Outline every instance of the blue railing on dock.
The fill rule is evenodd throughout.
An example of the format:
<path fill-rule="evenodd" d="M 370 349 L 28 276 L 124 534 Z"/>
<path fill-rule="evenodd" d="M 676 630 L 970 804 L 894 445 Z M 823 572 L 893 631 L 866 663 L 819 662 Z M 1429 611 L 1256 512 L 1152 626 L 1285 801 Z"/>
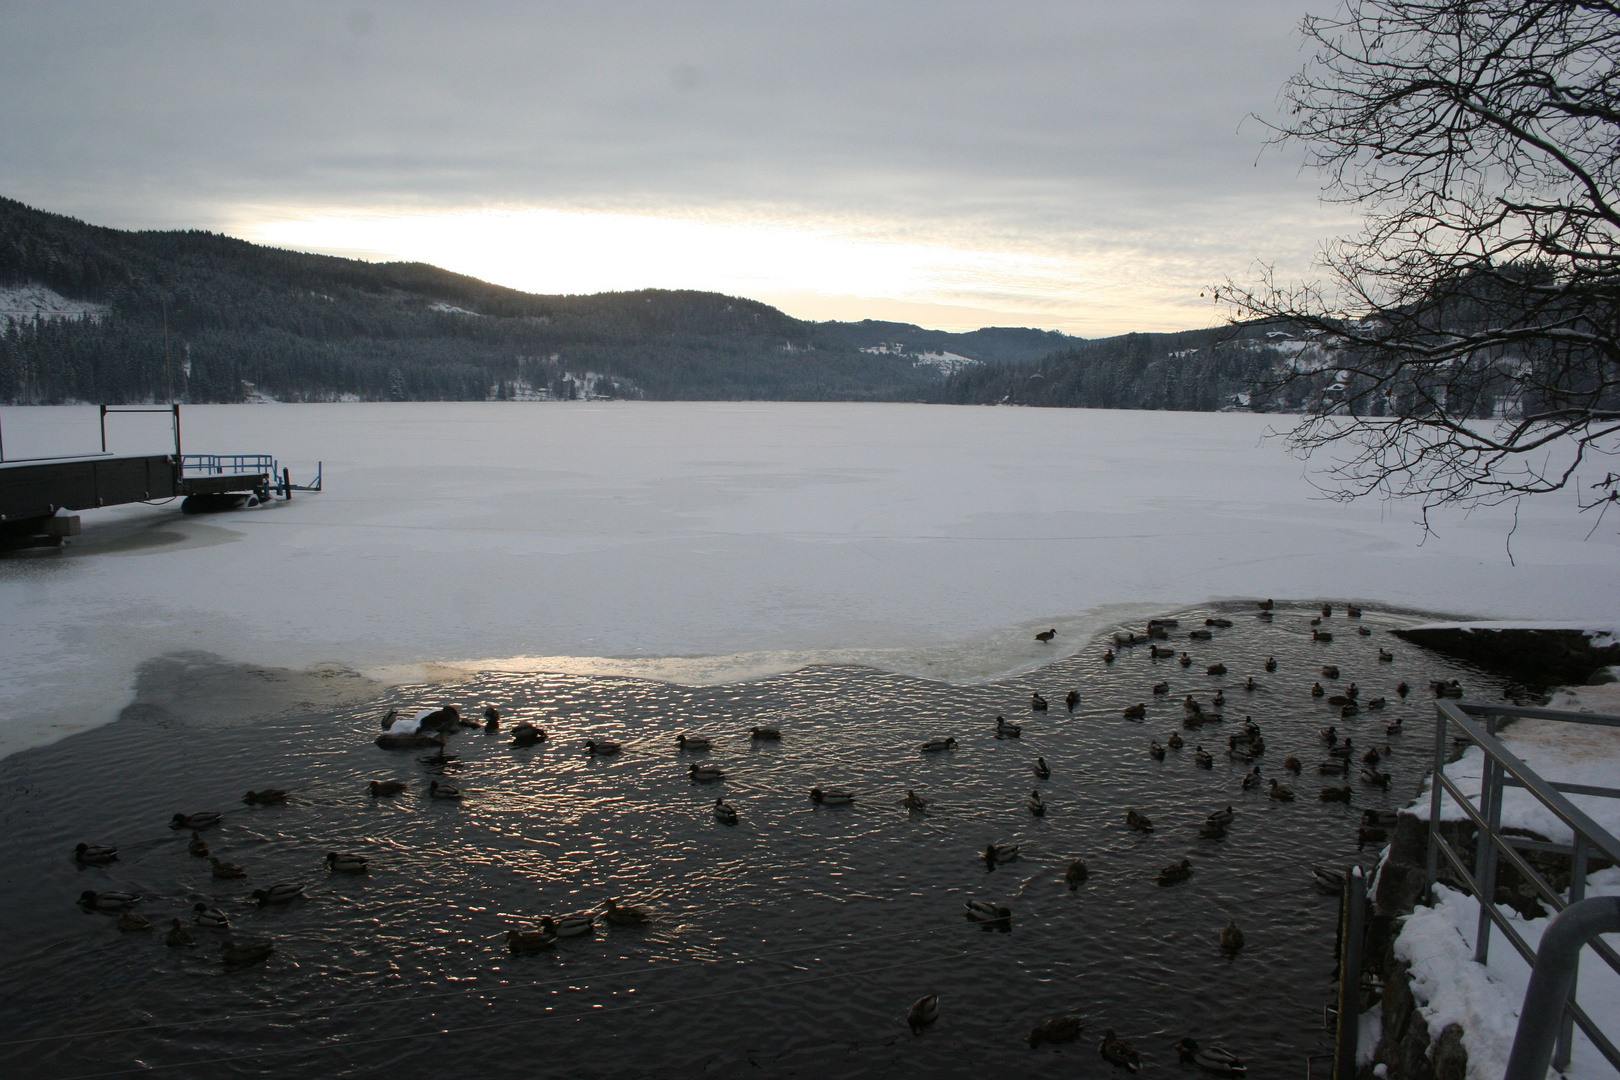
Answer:
<path fill-rule="evenodd" d="M 317 461 L 317 475 L 311 483 L 303 485 L 291 483 L 290 472 L 280 468 L 278 461 L 272 455 L 260 454 L 185 454 L 181 456 L 182 475 L 248 475 L 263 474 L 269 478 L 270 486 L 285 497 L 291 491 L 318 492 L 322 490 L 322 463 Z"/>

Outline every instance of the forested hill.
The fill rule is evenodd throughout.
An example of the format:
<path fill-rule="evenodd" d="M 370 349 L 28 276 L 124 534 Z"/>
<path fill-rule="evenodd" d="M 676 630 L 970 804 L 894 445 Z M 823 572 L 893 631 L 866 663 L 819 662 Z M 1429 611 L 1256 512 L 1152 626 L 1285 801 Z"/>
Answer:
<path fill-rule="evenodd" d="M 374 263 L 273 249 L 202 231 L 134 232 L 98 227 L 0 198 L 0 402 L 167 400 L 234 401 L 260 396 L 283 400 L 382 399 L 436 400 L 597 395 L 676 399 L 934 400 L 948 372 L 970 360 L 1022 366 L 1078 339 L 1036 330 L 994 328 L 952 335 L 900 323 L 804 323 L 760 302 L 708 293 L 653 290 L 578 296 L 535 296 L 417 263 Z"/>

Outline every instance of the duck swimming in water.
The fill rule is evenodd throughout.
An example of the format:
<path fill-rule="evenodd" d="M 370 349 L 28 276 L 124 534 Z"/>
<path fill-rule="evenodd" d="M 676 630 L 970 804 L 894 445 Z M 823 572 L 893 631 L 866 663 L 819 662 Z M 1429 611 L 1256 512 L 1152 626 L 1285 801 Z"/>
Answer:
<path fill-rule="evenodd" d="M 709 783 L 723 779 L 725 775 L 723 769 L 712 765 L 700 765 L 692 762 L 689 766 L 689 779 L 694 782 L 701 783 Z"/>
<path fill-rule="evenodd" d="M 373 798 L 388 797 L 404 792 L 407 788 L 407 784 L 403 781 L 393 780 L 379 781 L 374 779 L 370 783 L 370 793 Z"/>
<path fill-rule="evenodd" d="M 1224 808 L 1213 812 L 1209 814 L 1206 820 L 1212 823 L 1217 823 L 1223 825 L 1230 825 L 1235 819 L 1235 812 L 1233 806 L 1229 805 Z"/>
<path fill-rule="evenodd" d="M 1056 1044 L 1075 1041 L 1084 1030 L 1085 1022 L 1081 1017 L 1070 1015 L 1053 1018 L 1034 1028 L 1025 1040 L 1033 1050 L 1043 1042 Z"/>
<path fill-rule="evenodd" d="M 688 736 L 683 733 L 676 736 L 680 751 L 699 752 L 710 751 L 712 744 L 711 739 L 704 737 L 698 737 Z"/>
<path fill-rule="evenodd" d="M 1234 955 L 1245 947 L 1246 941 L 1242 932 L 1235 922 L 1230 921 L 1219 933 L 1219 946 L 1222 952 L 1228 955 Z"/>
<path fill-rule="evenodd" d="M 1284 759 L 1283 765 L 1286 770 L 1296 775 L 1301 774 L 1302 769 L 1302 765 L 1298 758 L 1294 756 L 1290 756 Z"/>
<path fill-rule="evenodd" d="M 1035 711 L 1046 711 L 1049 707 L 1047 700 L 1037 692 L 1032 692 L 1031 699 L 1030 708 Z"/>
<path fill-rule="evenodd" d="M 1032 767 L 1033 771 L 1037 777 L 1043 780 L 1050 778 L 1051 771 L 1043 757 L 1037 757 L 1036 761 Z"/>
<path fill-rule="evenodd" d="M 1242 789 L 1246 791 L 1258 788 L 1263 782 L 1259 765 L 1255 766 L 1250 773 L 1246 774 L 1241 783 Z"/>
<path fill-rule="evenodd" d="M 274 942 L 267 939 L 261 940 L 227 940 L 221 943 L 221 952 L 225 965 L 233 967 L 242 967 L 263 962 L 274 952 Z"/>
<path fill-rule="evenodd" d="M 1146 833 L 1152 832 L 1154 828 L 1152 820 L 1132 809 L 1127 809 L 1126 821 L 1129 828 Z"/>
<path fill-rule="evenodd" d="M 1065 871 L 1064 878 L 1070 890 L 1075 891 L 1079 885 L 1085 882 L 1089 875 L 1088 868 L 1083 858 L 1076 858 Z"/>
<path fill-rule="evenodd" d="M 997 845 L 991 842 L 981 855 L 988 865 L 993 866 L 1013 861 L 1019 857 L 1019 845 Z"/>
<path fill-rule="evenodd" d="M 491 732 L 499 731 L 502 714 L 492 705 L 486 705 L 483 711 L 485 730 Z"/>
<path fill-rule="evenodd" d="M 207 927 L 218 929 L 230 929 L 230 924 L 225 914 L 217 908 L 210 907 L 200 902 L 193 906 L 193 919 L 197 924 Z"/>
<path fill-rule="evenodd" d="M 171 820 L 170 827 L 177 830 L 200 830 L 207 829 L 219 824 L 222 815 L 216 812 L 198 812 L 190 814 L 176 813 Z"/>
<path fill-rule="evenodd" d="M 1284 802 L 1290 802 L 1294 801 L 1295 797 L 1292 791 L 1281 785 L 1273 778 L 1269 782 L 1269 798 L 1275 801 Z"/>
<path fill-rule="evenodd" d="M 541 918 L 541 929 L 557 937 L 573 937 L 582 936 L 594 932 L 596 916 L 594 912 L 561 917 L 555 920 L 548 915 Z"/>
<path fill-rule="evenodd" d="M 271 805 L 285 803 L 288 792 L 283 789 L 267 788 L 260 790 L 250 790 L 243 796 L 243 802 L 249 805 Z"/>
<path fill-rule="evenodd" d="M 920 1035 L 937 1020 L 939 1008 L 939 994 L 933 993 L 919 998 L 908 1011 L 907 1020 L 908 1026 L 914 1035 Z"/>
<path fill-rule="evenodd" d="M 1003 923 L 1010 919 L 1011 915 L 1010 909 L 990 901 L 970 900 L 965 902 L 966 916 L 973 921 L 981 923 Z"/>
<path fill-rule="evenodd" d="M 1150 742 L 1149 754 L 1154 760 L 1163 761 L 1166 755 L 1165 747 L 1155 741 Z"/>
<path fill-rule="evenodd" d="M 957 743 L 953 737 L 931 739 L 919 747 L 920 752 L 935 752 L 950 751 L 956 749 Z"/>
<path fill-rule="evenodd" d="M 1177 731 L 1172 731 L 1167 741 L 1167 745 L 1169 749 L 1178 750 L 1182 749 L 1184 745 L 1184 741 Z"/>
<path fill-rule="evenodd" d="M 1146 707 L 1145 703 L 1138 703 L 1126 707 L 1123 711 L 1123 717 L 1128 720 L 1140 720 L 1145 717 Z"/>
<path fill-rule="evenodd" d="M 737 825 L 739 818 L 737 811 L 722 799 L 717 798 L 713 810 L 716 820 L 725 825 Z"/>
<path fill-rule="evenodd" d="M 1152 689 L 1152 693 L 1156 695 L 1166 695 L 1169 691 L 1169 685 L 1167 681 L 1161 681 L 1153 685 Z"/>
<path fill-rule="evenodd" d="M 1078 691 L 1070 689 L 1065 696 L 1065 706 L 1068 711 L 1073 712 L 1079 703 L 1080 697 Z"/>
<path fill-rule="evenodd" d="M 1334 787 L 1324 787 L 1319 794 L 1320 802 L 1338 802 L 1347 804 L 1351 802 L 1352 792 L 1348 785 Z"/>
<path fill-rule="evenodd" d="M 757 727 L 750 727 L 750 739 L 757 741 L 781 741 L 781 733 L 779 729 L 768 727 Z"/>
<path fill-rule="evenodd" d="M 1141 1065 L 1140 1055 L 1131 1043 L 1116 1036 L 1111 1028 L 1104 1032 L 1099 1045 L 1099 1052 L 1104 1059 L 1117 1066 L 1124 1068 L 1133 1073 L 1140 1071 Z"/>
<path fill-rule="evenodd" d="M 651 914 L 645 909 L 636 907 L 619 905 L 615 899 L 609 898 L 604 903 L 603 917 L 611 924 L 617 926 L 626 926 L 643 925 L 651 920 Z"/>
<path fill-rule="evenodd" d="M 461 800 L 464 796 L 458 788 L 440 783 L 436 779 L 430 783 L 429 794 L 431 798 L 443 800 Z"/>
<path fill-rule="evenodd" d="M 114 911 L 127 909 L 141 900 L 140 895 L 114 890 L 99 891 L 86 889 L 81 895 L 77 903 L 89 910 Z"/>
<path fill-rule="evenodd" d="M 106 865 L 118 859 L 117 848 L 113 846 L 103 845 L 91 845 L 81 842 L 76 847 L 74 853 L 75 859 L 79 864 L 97 866 Z"/>
<path fill-rule="evenodd" d="M 304 885 L 300 883 L 277 883 L 265 889 L 255 890 L 249 895 L 262 906 L 273 904 L 286 904 L 304 897 Z"/>
<path fill-rule="evenodd" d="M 184 947 L 195 946 L 196 942 L 195 936 L 183 926 L 179 918 L 171 919 L 171 926 L 165 936 L 165 944 L 170 947 Z"/>
<path fill-rule="evenodd" d="M 995 733 L 997 738 L 1021 738 L 1021 726 L 1006 722 L 1002 716 L 998 715 L 996 719 L 997 724 Z"/>
<path fill-rule="evenodd" d="M 1032 791 L 1027 804 L 1029 811 L 1032 815 L 1039 817 L 1043 817 L 1046 811 L 1046 807 L 1038 791 Z"/>
<path fill-rule="evenodd" d="M 245 870 L 238 865 L 224 862 L 216 858 L 210 858 L 212 877 L 226 880 L 243 878 L 247 876 Z"/>
<path fill-rule="evenodd" d="M 211 854 L 207 843 L 203 840 L 198 832 L 193 831 L 188 846 L 188 852 L 192 857 L 207 858 Z"/>
<path fill-rule="evenodd" d="M 1265 671 L 1269 673 L 1274 673 L 1277 669 L 1277 663 L 1274 656 L 1268 658 L 1264 666 Z"/>
<path fill-rule="evenodd" d="M 355 875 L 368 873 L 368 858 L 362 855 L 333 852 L 329 852 L 326 856 L 324 861 L 329 871 L 339 873 Z"/>
<path fill-rule="evenodd" d="M 1160 886 L 1170 886 L 1189 880 L 1191 871 L 1190 859 L 1184 858 L 1177 864 L 1173 864 L 1163 869 L 1159 873 L 1157 881 Z"/>
<path fill-rule="evenodd" d="M 1197 767 L 1205 769 L 1212 769 L 1213 760 L 1213 756 L 1203 749 L 1201 745 L 1195 747 L 1194 757 Z"/>
<path fill-rule="evenodd" d="M 819 805 L 833 806 L 848 805 L 855 801 L 855 797 L 852 793 L 839 789 L 822 790 L 818 787 L 813 787 L 810 792 L 810 797 L 813 802 Z"/>
<path fill-rule="evenodd" d="M 908 790 L 906 797 L 901 804 L 909 811 L 916 812 L 921 812 L 926 811 L 927 803 L 923 798 L 919 796 L 912 790 Z"/>
<path fill-rule="evenodd" d="M 622 749 L 620 744 L 606 740 L 587 740 L 585 744 L 586 753 L 590 756 L 609 756 L 618 754 Z"/>
<path fill-rule="evenodd" d="M 542 729 L 528 720 L 522 720 L 511 728 L 512 746 L 531 746 L 537 743 L 546 741 L 548 737 L 547 733 Z"/>
<path fill-rule="evenodd" d="M 508 951 L 514 955 L 531 955 L 554 948 L 557 938 L 543 929 L 507 929 L 506 934 Z"/>

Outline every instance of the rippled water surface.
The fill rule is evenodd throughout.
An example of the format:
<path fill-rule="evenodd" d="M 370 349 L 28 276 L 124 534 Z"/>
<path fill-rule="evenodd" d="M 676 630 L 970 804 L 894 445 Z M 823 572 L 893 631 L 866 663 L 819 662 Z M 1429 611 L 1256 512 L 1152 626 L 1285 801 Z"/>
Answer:
<path fill-rule="evenodd" d="M 67 1078 L 157 1068 L 173 1076 L 449 1074 L 487 1076 L 1110 1075 L 1095 1039 L 1108 1026 L 1136 1042 L 1149 1072 L 1181 1071 L 1170 1044 L 1187 1034 L 1247 1056 L 1254 1076 L 1302 1076 L 1306 1055 L 1325 1050 L 1336 902 L 1309 889 L 1309 867 L 1373 860 L 1355 847 L 1362 808 L 1401 806 L 1420 783 L 1432 729 L 1428 679 L 1459 677 L 1472 696 L 1497 697 L 1495 681 L 1403 644 L 1382 631 L 1408 620 L 1388 613 L 1324 620 L 1335 640 L 1313 644 L 1304 608 L 1262 622 L 1248 610 L 1182 612 L 1172 640 L 1195 660 L 1190 669 L 1133 648 L 1106 666 L 1101 642 L 1014 682 L 958 688 L 863 669 L 816 668 L 748 684 L 698 689 L 610 677 L 496 676 L 448 688 L 400 688 L 359 708 L 234 725 L 181 720 L 159 708 L 132 707 L 117 724 L 0 762 L 0 912 L 0 1066 L 7 1076 Z M 446 767 L 372 745 L 385 708 L 447 701 L 537 721 L 552 740 L 528 750 L 478 730 L 457 735 Z M 1318 802 L 1319 727 L 1335 722 L 1361 745 L 1384 744 L 1384 726 L 1399 715 L 1388 793 L 1358 785 L 1353 807 Z M 609 896 L 652 909 L 648 927 L 605 927 L 532 958 L 505 952 L 504 929 L 599 906 Z M 274 937 L 276 953 L 265 965 L 229 971 L 219 961 L 220 932 L 199 929 L 196 949 L 166 948 L 161 930 L 201 899 L 227 910 L 240 937 Z M 1262 768 L 1299 792 L 1292 805 L 1238 787 L 1249 766 L 1225 758 L 1227 736 L 1248 713 L 1267 736 Z M 174 812 L 219 809 L 225 822 L 204 834 L 217 856 L 248 869 L 247 881 L 217 881 L 166 823 Z M 136 891 L 159 933 L 120 933 L 112 916 L 83 913 L 72 901 L 86 888 Z M 1180 728 L 1185 693 L 1207 702 L 1224 685 L 1226 723 L 1184 733 L 1189 746 L 1156 763 L 1146 746 Z M 1329 662 L 1343 678 L 1390 705 L 1347 722 L 1308 690 Z M 1036 1023 L 1067 1012 L 1088 1018 L 1081 1042 L 1031 1051 L 1022 1040 Z M 1010 933 L 979 928 L 963 918 L 964 899 L 996 900 L 1014 911 Z M 308 900 L 260 910 L 246 895 L 275 881 L 307 882 Z M 70 853 L 78 841 L 118 844 L 122 857 L 108 868 L 77 868 Z M 939 992 L 940 1021 L 918 1038 L 903 1023 L 912 1000 Z M 370 855 L 369 877 L 327 875 L 321 860 L 330 849 Z M 1224 841 L 1197 837 L 1204 816 L 1231 803 L 1238 816 Z M 989 842 L 1022 844 L 1023 858 L 990 872 L 976 855 Z M 271 785 L 294 790 L 287 806 L 246 808 L 241 792 Z M 811 786 L 852 788 L 854 806 L 820 809 L 806 797 Z M 1219 953 L 1216 934 L 1234 919 L 1249 943 L 1234 960 Z M 699 758 L 725 769 L 722 784 L 692 784 L 685 764 Z M 623 741 L 621 757 L 591 760 L 581 749 L 589 736 Z M 676 732 L 714 736 L 709 754 L 678 754 Z M 372 800 L 366 780 L 407 779 L 407 795 Z M 1191 881 L 1161 889 L 1157 871 L 1188 857 Z M 1061 875 L 1075 856 L 1087 859 L 1091 879 L 1071 893 Z M 1211 614 L 1235 620 L 1206 643 L 1186 639 Z M 742 815 L 735 828 L 716 823 L 709 807 L 722 794 Z M 426 797 L 435 777 L 468 793 L 460 805 Z M 780 744 L 749 742 L 751 723 L 781 727 Z M 1022 739 L 994 738 L 995 714 L 1024 725 Z M 909 814 L 899 805 L 908 788 L 931 801 L 930 813 Z M 955 752 L 922 755 L 921 740 L 955 736 Z M 1126 829 L 1127 807 L 1156 822 L 1151 836 Z M 1193 743 L 1218 751 L 1212 771 L 1194 767 Z M 1050 810 L 1038 820 L 1024 806 L 1037 786 Z M 1147 720 L 1125 721 L 1121 708 L 1145 700 Z M 1050 713 L 1029 710 L 1032 688 L 1052 699 Z M 1280 768 L 1289 753 L 1307 764 L 1299 779 Z M 1052 766 L 1048 782 L 1031 774 L 1037 754 Z M 1061 704 L 1071 687 L 1082 696 L 1072 715 Z"/>

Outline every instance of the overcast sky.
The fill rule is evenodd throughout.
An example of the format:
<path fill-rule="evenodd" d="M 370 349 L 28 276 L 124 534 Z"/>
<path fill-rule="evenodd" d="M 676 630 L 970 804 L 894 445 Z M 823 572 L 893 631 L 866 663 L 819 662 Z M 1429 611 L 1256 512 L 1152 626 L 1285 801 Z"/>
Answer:
<path fill-rule="evenodd" d="M 1302 13 L 1331 8 L 1335 0 L 1011 3 L 391 3 L 31 2 L 0 0 L 0 194 L 105 225 L 206 228 L 284 246 L 377 258 L 421 259 L 516 287 L 552 293 L 654 287 L 715 289 L 762 299 L 801 317 L 896 318 L 932 326 L 1038 325 L 1087 335 L 1208 325 L 1220 318 L 1199 288 L 1265 262 L 1304 275 L 1320 242 L 1354 224 L 1346 207 L 1320 203 L 1318 177 L 1300 170 L 1297 152 L 1264 151 L 1265 129 L 1246 115 L 1274 116 L 1283 83 L 1308 60 L 1295 30 Z"/>

